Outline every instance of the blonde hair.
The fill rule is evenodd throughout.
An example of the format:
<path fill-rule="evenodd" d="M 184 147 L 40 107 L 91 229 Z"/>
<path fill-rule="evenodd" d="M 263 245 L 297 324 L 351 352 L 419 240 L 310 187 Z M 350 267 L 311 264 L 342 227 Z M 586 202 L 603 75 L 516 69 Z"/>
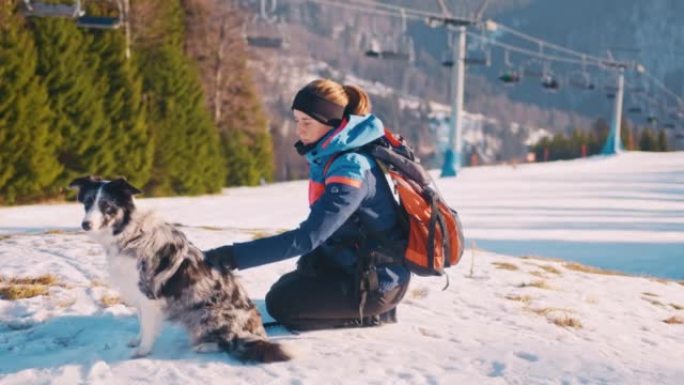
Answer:
<path fill-rule="evenodd" d="M 349 114 L 360 115 L 365 115 L 371 113 L 372 107 L 370 99 L 367 93 L 361 87 L 354 85 L 342 85 L 330 79 L 318 79 L 307 84 L 304 88 L 319 97 L 337 105 L 345 107 L 345 112 Z"/>

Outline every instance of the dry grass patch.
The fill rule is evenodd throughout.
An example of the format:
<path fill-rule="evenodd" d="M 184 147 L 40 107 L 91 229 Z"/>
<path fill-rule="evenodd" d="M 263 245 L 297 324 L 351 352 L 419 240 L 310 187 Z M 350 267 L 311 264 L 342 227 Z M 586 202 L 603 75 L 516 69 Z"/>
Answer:
<path fill-rule="evenodd" d="M 56 235 L 66 234 L 66 231 L 65 231 L 61 229 L 51 229 L 46 231 L 42 234 L 49 235 L 58 234 Z"/>
<path fill-rule="evenodd" d="M 558 275 L 562 275 L 561 271 L 554 267 L 555 266 L 547 265 L 538 266 L 546 272 Z"/>
<path fill-rule="evenodd" d="M 531 283 L 525 282 L 521 283 L 518 287 L 521 288 L 534 287 L 542 289 L 551 289 L 551 288 L 546 281 L 542 280 L 535 280 L 537 281 L 529 282 Z"/>
<path fill-rule="evenodd" d="M 0 298 L 10 300 L 16 300 L 21 299 L 30 298 L 42 295 L 47 295 L 49 287 L 42 285 L 13 285 L 11 286 L 0 287 Z"/>
<path fill-rule="evenodd" d="M 532 297 L 528 295 L 516 295 L 510 294 L 505 297 L 506 299 L 514 301 L 520 302 L 526 305 L 532 300 Z"/>
<path fill-rule="evenodd" d="M 570 317 L 571 310 L 567 309 L 551 307 L 536 309 L 529 309 L 534 313 L 546 317 L 548 321 L 558 326 L 562 327 L 578 329 L 584 328 L 580 320 L 571 316 Z"/>
<path fill-rule="evenodd" d="M 654 297 L 658 297 L 658 295 L 650 292 L 642 292 L 642 295 L 650 296 Z"/>
<path fill-rule="evenodd" d="M 569 270 L 593 274 L 609 275 L 622 276 L 627 276 L 627 274 L 620 272 L 613 271 L 595 267 L 584 265 L 577 263 L 571 262 L 563 263 L 563 267 Z"/>
<path fill-rule="evenodd" d="M 684 310 L 684 306 L 678 305 L 679 304 L 670 303 L 670 305 L 673 309 L 678 310 Z"/>
<path fill-rule="evenodd" d="M 58 280 L 54 275 L 48 274 L 35 277 L 15 278 L 6 279 L 6 284 L 19 285 L 39 285 L 52 286 L 57 284 Z"/>
<path fill-rule="evenodd" d="M 530 275 L 541 278 L 549 278 L 549 275 L 542 271 L 538 270 L 536 271 L 530 272 Z"/>
<path fill-rule="evenodd" d="M 566 315 L 564 316 L 551 319 L 551 323 L 552 322 L 558 326 L 579 329 L 583 328 L 582 322 L 577 319 Z"/>
<path fill-rule="evenodd" d="M 518 266 L 514 264 L 506 262 L 492 262 L 492 266 L 493 265 L 498 269 L 508 270 L 513 271 L 519 270 Z"/>
<path fill-rule="evenodd" d="M 416 288 L 411 290 L 409 293 L 410 298 L 417 299 L 422 299 L 427 297 L 429 293 L 429 292 L 428 288 L 424 287 L 419 287 L 421 288 Z"/>
<path fill-rule="evenodd" d="M 651 303 L 653 305 L 658 306 L 665 307 L 665 304 L 657 300 L 646 297 L 643 297 L 641 298 L 647 302 Z"/>
<path fill-rule="evenodd" d="M 671 324 L 684 324 L 684 318 L 677 316 L 673 316 L 665 320 L 663 320 L 664 323 Z"/>
<path fill-rule="evenodd" d="M 34 297 L 42 295 L 47 295 L 48 291 L 51 286 L 64 286 L 59 283 L 56 277 L 50 274 L 36 276 L 38 277 L 12 278 L 3 277 L 0 280 L 0 298 L 10 300 L 15 300 Z"/>
<path fill-rule="evenodd" d="M 252 233 L 252 239 L 255 240 L 265 238 L 271 235 L 271 233 L 266 231 L 257 230 L 250 231 L 251 235 Z"/>
<path fill-rule="evenodd" d="M 115 295 L 103 295 L 100 299 L 101 306 L 105 308 L 113 306 L 118 304 L 122 304 L 123 303 L 120 297 Z"/>
<path fill-rule="evenodd" d="M 212 231 L 222 231 L 223 229 L 219 227 L 213 226 L 199 226 L 200 229 Z"/>

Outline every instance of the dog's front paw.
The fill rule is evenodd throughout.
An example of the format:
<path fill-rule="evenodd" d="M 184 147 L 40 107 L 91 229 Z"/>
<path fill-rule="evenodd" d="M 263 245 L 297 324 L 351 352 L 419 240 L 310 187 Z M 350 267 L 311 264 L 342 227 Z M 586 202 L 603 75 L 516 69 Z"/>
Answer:
<path fill-rule="evenodd" d="M 132 348 L 137 347 L 140 345 L 141 339 L 140 337 L 138 337 L 131 339 L 127 344 L 127 346 Z"/>
<path fill-rule="evenodd" d="M 137 349 L 134 352 L 131 356 L 132 359 L 136 359 L 148 356 L 150 354 L 151 350 L 147 349 L 139 349 L 141 348 Z"/>
<path fill-rule="evenodd" d="M 207 342 L 203 343 L 201 343 L 197 345 L 193 346 L 193 350 L 197 353 L 215 353 L 221 351 L 217 343 Z"/>

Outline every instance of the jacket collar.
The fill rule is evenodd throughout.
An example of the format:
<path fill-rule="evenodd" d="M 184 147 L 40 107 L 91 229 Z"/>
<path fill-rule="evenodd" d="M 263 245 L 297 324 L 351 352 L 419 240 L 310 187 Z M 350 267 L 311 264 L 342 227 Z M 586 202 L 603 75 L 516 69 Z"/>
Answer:
<path fill-rule="evenodd" d="M 320 140 L 313 144 L 307 150 L 304 155 L 309 163 L 313 163 L 316 159 L 326 158 L 336 153 L 361 147 L 383 136 L 384 132 L 383 124 L 380 119 L 371 114 L 362 116 L 356 115 L 349 115 L 340 125 L 323 136 Z"/>

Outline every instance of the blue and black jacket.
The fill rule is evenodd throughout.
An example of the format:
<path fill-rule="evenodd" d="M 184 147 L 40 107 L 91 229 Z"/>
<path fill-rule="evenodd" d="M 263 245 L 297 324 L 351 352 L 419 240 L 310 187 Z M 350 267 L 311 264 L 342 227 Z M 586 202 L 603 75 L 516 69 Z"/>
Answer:
<path fill-rule="evenodd" d="M 235 263 L 238 269 L 245 269 L 316 251 L 316 254 L 327 267 L 348 271 L 351 277 L 356 270 L 358 259 L 357 243 L 368 233 L 383 234 L 383 240 L 405 245 L 406 240 L 400 224 L 395 201 L 383 172 L 372 157 L 355 150 L 383 136 L 385 131 L 382 122 L 373 115 L 359 116 L 351 115 L 336 128 L 327 133 L 305 156 L 310 166 L 309 197 L 310 214 L 296 229 L 273 236 L 234 245 Z M 387 291 L 408 282 L 410 274 L 407 268 L 401 264 L 383 264 L 376 266 L 380 291 Z"/>

